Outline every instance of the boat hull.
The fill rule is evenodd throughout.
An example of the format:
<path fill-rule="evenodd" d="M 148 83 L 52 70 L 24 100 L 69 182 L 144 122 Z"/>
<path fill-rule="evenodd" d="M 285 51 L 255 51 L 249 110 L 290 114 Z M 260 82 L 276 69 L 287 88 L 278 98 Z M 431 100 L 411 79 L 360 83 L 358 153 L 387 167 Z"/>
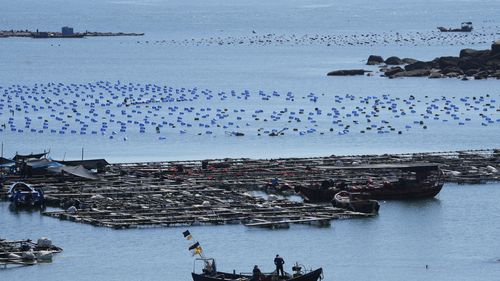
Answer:
<path fill-rule="evenodd" d="M 244 275 L 234 274 L 230 273 L 218 272 L 216 276 L 207 276 L 203 274 L 199 274 L 193 273 L 192 274 L 193 281 L 218 281 L 222 280 L 229 281 L 235 281 L 240 279 L 238 278 L 245 278 L 248 280 L 253 280 L 251 275 Z M 319 280 L 322 276 L 322 268 L 320 268 L 300 276 L 292 277 L 285 279 L 276 279 L 276 280 L 299 281 L 315 281 Z M 266 275 L 260 280 L 270 281 L 274 280 L 273 277 L 277 277 L 272 275 Z"/>
<path fill-rule="evenodd" d="M 362 192 L 368 194 L 370 199 L 379 200 L 409 200 L 418 199 L 433 198 L 441 191 L 443 184 L 439 183 L 427 184 L 397 184 L 393 186 L 386 187 L 372 188 L 363 188 L 354 190 L 357 192 Z"/>
<path fill-rule="evenodd" d="M 334 207 L 341 208 L 356 212 L 371 214 L 377 214 L 379 210 L 380 206 L 377 200 L 367 199 L 368 194 L 351 194 L 345 191 L 341 191 L 335 195 L 332 204 Z"/>
<path fill-rule="evenodd" d="M 407 200 L 431 198 L 435 197 L 442 189 L 443 183 L 439 182 L 429 182 L 425 183 L 409 182 L 403 183 L 395 183 L 384 186 L 371 187 L 367 186 L 357 187 L 349 187 L 344 190 L 351 192 L 357 192 L 367 194 L 367 199 L 380 200 Z M 296 187 L 296 191 L 306 197 L 311 202 L 332 202 L 336 193 L 341 190 L 335 189 L 324 189 L 304 187 Z"/>
<path fill-rule="evenodd" d="M 8 198 L 13 204 L 14 208 L 39 208 L 44 206 L 44 199 L 43 190 L 38 188 L 36 189 L 25 183 L 21 182 L 17 182 L 12 184 L 8 192 Z"/>
<path fill-rule="evenodd" d="M 328 202 L 332 200 L 333 200 L 335 194 L 342 190 L 334 188 L 309 187 L 305 186 L 296 186 L 295 189 L 296 192 L 302 194 L 308 202 Z"/>

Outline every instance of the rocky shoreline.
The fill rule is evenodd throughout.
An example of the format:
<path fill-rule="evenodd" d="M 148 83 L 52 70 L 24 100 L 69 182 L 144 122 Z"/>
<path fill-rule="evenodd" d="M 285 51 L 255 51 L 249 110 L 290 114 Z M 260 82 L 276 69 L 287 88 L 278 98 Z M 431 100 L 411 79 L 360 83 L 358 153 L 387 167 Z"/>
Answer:
<path fill-rule="evenodd" d="M 487 50 L 462 49 L 458 57 L 454 56 L 445 56 L 436 58 L 430 61 L 422 61 L 410 58 L 402 58 L 392 56 L 384 60 L 381 56 L 373 55 L 369 56 L 366 65 L 380 65 L 379 69 L 381 73 L 381 76 L 390 78 L 409 77 L 448 78 L 459 78 L 463 80 L 470 80 L 468 79 L 481 80 L 491 78 L 500 79 L 500 39 L 492 44 L 491 49 Z M 351 70 L 338 70 L 327 73 L 328 76 L 363 75 L 370 70 L 358 69 Z"/>

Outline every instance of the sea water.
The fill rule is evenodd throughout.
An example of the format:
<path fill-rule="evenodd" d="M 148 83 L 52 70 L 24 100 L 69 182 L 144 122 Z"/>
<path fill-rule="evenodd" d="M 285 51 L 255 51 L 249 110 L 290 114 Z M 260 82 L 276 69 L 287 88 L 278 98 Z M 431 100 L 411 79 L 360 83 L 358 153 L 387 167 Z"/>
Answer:
<path fill-rule="evenodd" d="M 274 271 L 273 258 L 277 253 L 284 257 L 286 270 L 290 271 L 292 264 L 298 262 L 308 269 L 323 267 L 325 280 L 454 280 L 495 280 L 500 273 L 498 248 L 499 208 L 496 202 L 500 192 L 500 184 L 472 185 L 446 184 L 437 198 L 408 202 L 382 201 L 379 215 L 374 218 L 333 221 L 332 226 L 324 228 L 304 225 L 292 225 L 289 229 L 272 230 L 233 225 L 116 230 L 59 220 L 34 213 L 22 212 L 14 213 L 9 210 L 7 202 L 0 203 L 2 238 L 36 238 L 49 236 L 55 244 L 64 248 L 63 252 L 55 256 L 52 263 L 22 268 L 11 268 L 0 271 L 3 280 L 23 280 L 35 275 L 41 280 L 66 280 L 70 277 L 76 280 L 190 280 L 194 262 L 188 248 L 192 242 L 184 239 L 182 232 L 189 229 L 195 240 L 200 242 L 206 256 L 215 257 L 220 271 L 250 272 L 256 263 L 265 272 Z"/>
<path fill-rule="evenodd" d="M 49 150 L 52 158 L 79 159 L 83 149 L 85 158 L 105 158 L 112 162 L 243 157 L 258 158 L 436 151 L 498 147 L 500 94 L 497 80 L 475 81 L 418 78 L 386 79 L 376 74 L 372 77 L 327 77 L 325 73 L 337 69 L 363 68 L 374 71 L 379 68 L 365 65 L 367 57 L 372 54 L 430 60 L 438 56 L 457 55 L 462 48 L 488 49 L 500 30 L 497 15 L 499 1 L 270 1 L 137 1 L 17 1 L 13 3 L 2 1 L 0 29 L 22 29 L 54 31 L 67 24 L 79 31 L 145 32 L 143 37 L 91 37 L 83 39 L 0 38 L 0 125 L 6 124 L 0 135 L 4 156 Z M 474 279 L 491 280 L 499 274 L 496 234 L 498 184 L 476 186 L 446 185 L 437 199 L 412 202 L 382 202 L 381 215 L 373 219 L 337 221 L 332 228 L 296 226 L 284 231 L 269 231 L 238 226 L 198 227 L 191 230 L 206 247 L 207 253 L 218 258 L 221 269 L 248 271 L 257 263 L 265 270 L 272 269 L 271 259 L 277 252 L 284 256 L 288 265 L 297 260 L 310 266 L 324 266 L 326 280 L 469 280 Z M 12 239 L 49 236 L 66 250 L 52 264 L 0 272 L 10 280 L 20 280 L 35 275 L 45 279 L 67 279 L 69 275 L 81 280 L 189 280 L 193 262 L 180 235 L 184 228 L 116 231 L 56 220 L 36 214 L 13 213 L 1 204 L 0 236 Z M 174 92 L 197 88 L 201 98 L 126 106 L 120 91 L 113 92 L 117 97 L 110 105 L 100 106 L 112 96 L 102 89 L 84 90 L 82 85 L 108 85 L 170 86 Z M 373 108 L 375 99 L 397 103 L 397 112 L 382 110 L 379 117 L 366 117 L 357 107 L 366 106 L 367 115 Z M 457 27 L 463 21 L 472 21 L 476 30 L 469 34 L 439 34 L 436 26 Z M 152 97 L 152 91 L 130 90 L 125 95 Z M 157 132 L 154 124 L 163 120 L 176 125 L 174 129 L 166 125 Z M 302 108 L 301 122 L 288 123 L 291 110 L 298 116 Z M 289 128 L 280 137 L 269 137 L 267 132 Z M 80 86 L 80 98 L 65 88 Z M 228 136 L 231 131 L 244 131 L 245 137 Z M 333 107 L 340 112 L 339 118 L 328 116 Z M 228 113 L 227 117 L 217 119 L 217 109 Z M 126 132 L 121 132 L 117 121 L 126 123 Z M 210 92 L 215 98 L 207 99 L 200 91 Z M 439 106 L 431 114 L 425 112 L 429 106 Z M 271 119 L 286 109 L 278 121 Z M 76 116 L 71 104 L 75 100 L 74 107 L 82 116 Z M 249 98 L 238 98 L 242 93 L 249 93 Z M 376 133 L 382 125 L 387 133 Z M 210 113 L 207 122 L 200 116 Z M 374 122 L 378 128 L 366 130 Z M 179 112 L 192 107 L 192 112 Z M 397 130 L 387 130 L 388 124 Z M 163 106 L 155 111 L 152 106 Z"/>

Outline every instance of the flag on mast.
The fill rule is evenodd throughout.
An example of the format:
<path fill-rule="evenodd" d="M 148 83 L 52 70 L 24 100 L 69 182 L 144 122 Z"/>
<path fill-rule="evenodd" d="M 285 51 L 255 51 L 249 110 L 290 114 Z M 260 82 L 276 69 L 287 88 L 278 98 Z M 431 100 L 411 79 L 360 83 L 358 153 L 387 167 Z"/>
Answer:
<path fill-rule="evenodd" d="M 192 239 L 192 235 L 190 234 L 189 230 L 187 230 L 183 232 L 184 237 L 188 240 L 191 240 Z"/>
<path fill-rule="evenodd" d="M 189 247 L 189 251 L 192 251 L 193 255 L 200 254 L 201 254 L 203 250 L 199 243 L 200 242 L 197 242 L 195 243 Z"/>

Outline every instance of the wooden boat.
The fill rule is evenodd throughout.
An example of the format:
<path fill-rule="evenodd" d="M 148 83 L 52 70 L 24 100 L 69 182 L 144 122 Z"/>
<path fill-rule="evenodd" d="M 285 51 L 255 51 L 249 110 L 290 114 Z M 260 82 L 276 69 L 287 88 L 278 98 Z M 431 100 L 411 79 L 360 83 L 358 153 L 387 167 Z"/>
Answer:
<path fill-rule="evenodd" d="M 461 24 L 461 28 L 454 28 L 437 27 L 440 32 L 471 32 L 473 29 L 472 22 L 464 22 Z"/>
<path fill-rule="evenodd" d="M 286 274 L 286 276 L 279 276 L 274 273 L 264 273 L 258 278 L 253 277 L 252 274 L 248 274 L 244 273 L 237 274 L 236 272 L 230 273 L 215 271 L 210 270 L 215 263 L 214 259 L 210 258 L 199 258 L 194 261 L 203 261 L 205 264 L 205 268 L 202 273 L 197 273 L 193 272 L 192 275 L 193 281 L 219 281 L 223 280 L 228 281 L 272 281 L 276 280 L 299 281 L 315 281 L 323 279 L 322 268 L 306 272 L 301 271 L 301 267 L 294 267 L 294 274 Z"/>
<path fill-rule="evenodd" d="M 304 197 L 305 201 L 310 202 L 325 202 L 333 200 L 334 195 L 340 191 L 342 191 L 340 189 L 332 188 L 323 188 L 319 186 L 306 186 L 300 185 L 302 186 L 295 186 L 294 189 L 296 193 L 299 193 Z"/>
<path fill-rule="evenodd" d="M 368 194 L 370 199 L 379 200 L 400 200 L 419 199 L 435 197 L 441 190 L 444 182 L 420 182 L 409 180 L 400 179 L 398 182 L 385 182 L 378 186 L 377 185 L 369 184 L 361 186 L 352 186 L 347 189 L 350 192 L 358 192 Z"/>
<path fill-rule="evenodd" d="M 34 188 L 30 185 L 23 182 L 15 182 L 9 187 L 8 191 L 8 195 L 9 199 L 15 207 L 32 208 L 40 207 L 44 206 L 44 191 L 40 188 Z"/>
<path fill-rule="evenodd" d="M 403 200 L 429 198 L 436 196 L 441 190 L 443 185 L 443 173 L 436 164 L 408 164 L 398 165 L 376 164 L 374 165 L 358 166 L 338 167 L 330 168 L 336 170 L 341 170 L 345 172 L 360 171 L 372 173 L 375 177 L 383 171 L 389 171 L 401 174 L 399 179 L 395 180 L 386 180 L 382 177 L 374 181 L 368 178 L 363 182 L 358 179 L 356 183 L 347 183 L 340 179 L 337 184 L 331 184 L 326 188 L 324 184 L 312 186 L 295 186 L 295 191 L 303 195 L 308 201 L 315 202 L 331 202 L 334 198 L 335 194 L 343 190 L 350 192 L 367 194 L 367 199 L 380 200 Z"/>
<path fill-rule="evenodd" d="M 369 199 L 369 194 L 359 193 L 353 193 L 345 191 L 339 191 L 334 197 L 332 204 L 334 207 L 347 209 L 352 211 L 371 214 L 375 214 L 378 213 L 380 207 L 379 203 L 375 200 Z"/>
<path fill-rule="evenodd" d="M 336 181 L 329 179 L 327 179 L 322 181 L 318 184 L 307 186 L 302 185 L 294 187 L 295 192 L 299 193 L 305 197 L 306 201 L 311 202 L 328 202 L 333 200 L 335 194 L 336 194 L 340 191 L 345 189 L 347 187 L 343 181 Z"/>
<path fill-rule="evenodd" d="M 5 268 L 9 265 L 33 265 L 39 263 L 44 263 L 51 262 L 54 255 L 63 251 L 63 249 L 52 244 L 51 240 L 45 237 L 42 237 L 35 243 L 30 240 L 26 240 L 8 241 L 0 238 L 0 264 L 3 264 Z"/>

